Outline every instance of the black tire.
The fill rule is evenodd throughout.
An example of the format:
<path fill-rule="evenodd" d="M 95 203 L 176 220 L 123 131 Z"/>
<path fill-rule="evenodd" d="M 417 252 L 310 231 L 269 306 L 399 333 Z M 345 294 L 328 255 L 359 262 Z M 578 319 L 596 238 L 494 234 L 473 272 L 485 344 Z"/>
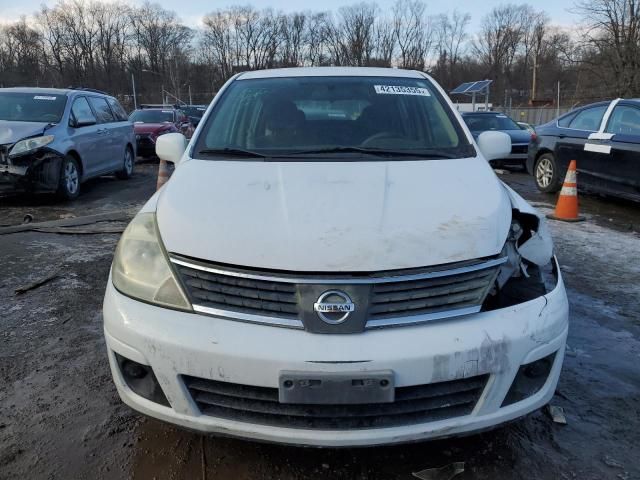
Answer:
<path fill-rule="evenodd" d="M 559 170 L 558 164 L 553 154 L 549 153 L 545 153 L 538 158 L 535 163 L 533 172 L 534 180 L 538 189 L 542 192 L 547 193 L 554 193 L 560 190 L 562 183 L 561 174 Z"/>
<path fill-rule="evenodd" d="M 125 154 L 123 161 L 123 166 L 121 170 L 115 172 L 116 178 L 123 180 L 129 179 L 133 174 L 135 160 L 133 156 L 133 153 L 130 147 L 126 147 Z"/>
<path fill-rule="evenodd" d="M 72 200 L 78 197 L 80 193 L 80 178 L 81 178 L 79 166 L 77 161 L 72 155 L 66 155 L 62 161 L 60 171 L 60 178 L 57 193 L 60 198 L 67 200 Z"/>

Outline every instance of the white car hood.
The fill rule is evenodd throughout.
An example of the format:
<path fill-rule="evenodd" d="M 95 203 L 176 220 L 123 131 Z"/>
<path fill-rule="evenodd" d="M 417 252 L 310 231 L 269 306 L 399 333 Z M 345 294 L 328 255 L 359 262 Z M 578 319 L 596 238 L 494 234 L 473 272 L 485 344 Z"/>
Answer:
<path fill-rule="evenodd" d="M 505 242 L 511 219 L 511 204 L 507 194 L 486 162 L 478 158 L 450 160 L 341 162 L 273 162 L 188 160 L 181 163 L 158 197 L 157 216 L 161 237 L 168 252 L 221 263 L 266 269 L 314 272 L 336 272 L 375 271 L 436 265 L 494 255 L 500 252 Z"/>

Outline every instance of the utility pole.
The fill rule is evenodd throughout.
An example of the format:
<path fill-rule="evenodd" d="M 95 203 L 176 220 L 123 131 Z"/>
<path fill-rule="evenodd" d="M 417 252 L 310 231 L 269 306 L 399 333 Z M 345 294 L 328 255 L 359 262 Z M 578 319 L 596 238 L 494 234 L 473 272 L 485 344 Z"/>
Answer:
<path fill-rule="evenodd" d="M 536 98 L 536 91 L 537 69 L 537 55 L 534 54 L 533 63 L 532 89 L 531 99 L 532 105 Z"/>
<path fill-rule="evenodd" d="M 192 105 L 193 105 L 191 89 L 191 85 L 189 84 L 188 90 L 189 98 L 189 104 Z"/>
<path fill-rule="evenodd" d="M 135 80 L 133 72 L 131 75 L 132 86 L 133 96 L 134 110 L 138 109 L 137 108 L 137 99 L 136 95 Z"/>

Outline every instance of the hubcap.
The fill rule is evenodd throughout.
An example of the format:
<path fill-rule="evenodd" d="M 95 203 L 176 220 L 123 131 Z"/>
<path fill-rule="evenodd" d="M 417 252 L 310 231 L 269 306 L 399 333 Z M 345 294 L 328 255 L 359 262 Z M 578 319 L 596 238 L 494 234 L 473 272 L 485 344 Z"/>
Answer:
<path fill-rule="evenodd" d="M 538 185 L 544 188 L 548 187 L 550 185 L 553 175 L 553 165 L 551 161 L 547 158 L 542 158 L 538 163 L 536 171 L 536 178 Z"/>
<path fill-rule="evenodd" d="M 72 162 L 68 162 L 65 166 L 64 173 L 64 179 L 66 188 L 69 193 L 73 194 L 77 191 L 78 185 L 78 174 L 77 170 L 75 166 Z"/>
<path fill-rule="evenodd" d="M 128 149 L 125 154 L 125 158 L 124 165 L 126 171 L 129 175 L 132 172 L 133 168 L 133 164 L 132 155 L 131 153 Z"/>

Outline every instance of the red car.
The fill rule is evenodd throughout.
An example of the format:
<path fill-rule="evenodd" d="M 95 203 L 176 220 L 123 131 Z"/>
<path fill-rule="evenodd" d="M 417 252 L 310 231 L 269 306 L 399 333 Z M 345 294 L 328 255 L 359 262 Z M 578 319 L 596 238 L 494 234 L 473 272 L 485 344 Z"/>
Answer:
<path fill-rule="evenodd" d="M 131 113 L 129 120 L 134 123 L 134 130 L 136 137 L 138 155 L 144 157 L 151 157 L 155 156 L 155 144 L 158 137 L 163 134 L 177 132 L 184 134 L 189 139 L 194 132 L 194 128 L 187 116 L 182 110 L 170 107 L 159 107 L 157 108 L 144 108 L 138 109 Z"/>

